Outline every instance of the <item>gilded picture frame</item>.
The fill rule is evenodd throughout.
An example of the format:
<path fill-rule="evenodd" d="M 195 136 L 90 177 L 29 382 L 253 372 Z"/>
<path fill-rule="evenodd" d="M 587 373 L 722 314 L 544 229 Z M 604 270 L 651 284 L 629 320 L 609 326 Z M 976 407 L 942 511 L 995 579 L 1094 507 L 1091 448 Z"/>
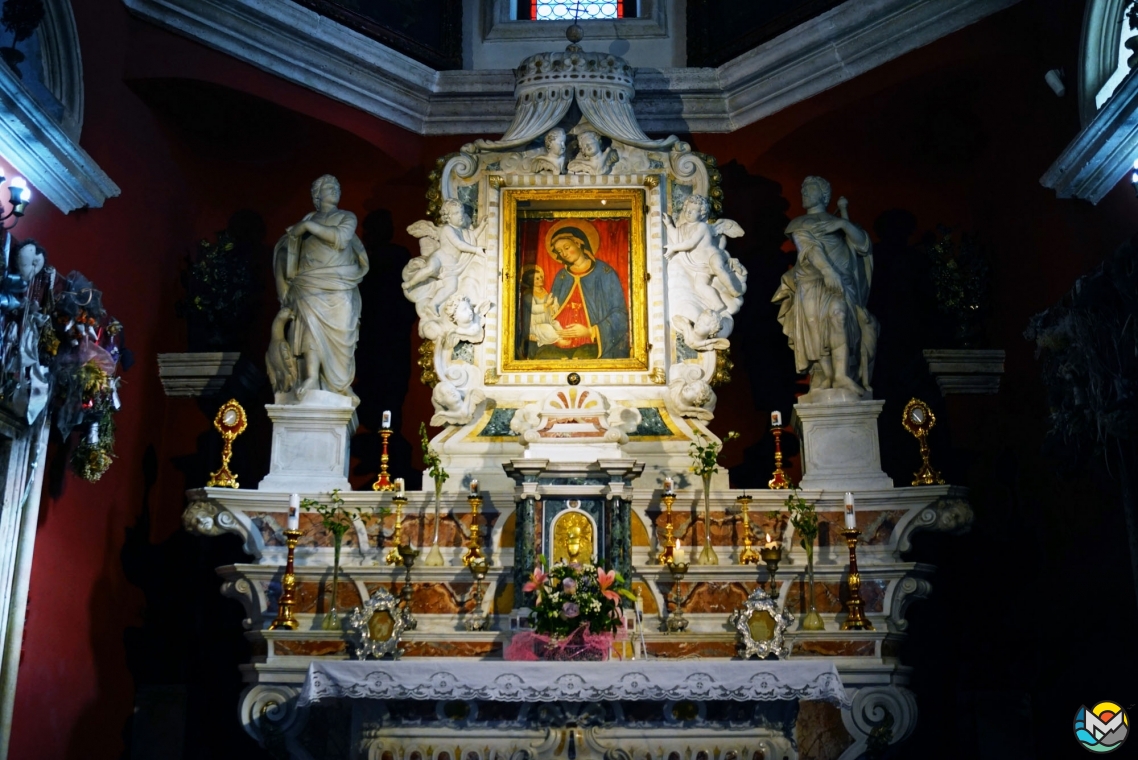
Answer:
<path fill-rule="evenodd" d="M 502 330 L 500 365 L 503 372 L 619 371 L 648 371 L 647 256 L 644 189 L 632 188 L 502 188 L 501 195 L 502 234 Z"/>

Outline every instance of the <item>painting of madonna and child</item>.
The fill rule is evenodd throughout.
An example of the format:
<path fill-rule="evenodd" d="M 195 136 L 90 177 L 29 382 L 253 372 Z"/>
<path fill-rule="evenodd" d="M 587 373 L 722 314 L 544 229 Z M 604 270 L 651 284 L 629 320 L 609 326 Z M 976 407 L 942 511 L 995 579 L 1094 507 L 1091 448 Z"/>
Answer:
<path fill-rule="evenodd" d="M 609 209 L 594 201 L 598 208 L 554 211 L 517 208 L 513 276 L 505 281 L 516 284 L 512 300 L 512 344 L 514 353 L 507 369 L 522 370 L 562 369 L 567 362 L 580 369 L 644 369 L 646 346 L 644 342 L 644 248 L 642 243 L 643 225 L 635 223 L 630 204 L 614 199 Z"/>

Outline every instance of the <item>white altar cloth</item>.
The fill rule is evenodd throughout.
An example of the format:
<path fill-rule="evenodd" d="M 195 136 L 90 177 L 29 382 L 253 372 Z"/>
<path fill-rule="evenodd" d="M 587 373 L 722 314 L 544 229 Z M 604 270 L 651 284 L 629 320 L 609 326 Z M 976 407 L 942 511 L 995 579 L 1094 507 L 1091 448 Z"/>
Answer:
<path fill-rule="evenodd" d="M 300 707 L 328 698 L 403 700 L 480 700 L 505 702 L 594 701 L 661 701 L 675 699 L 751 701 L 801 700 L 825 701 L 848 709 L 850 703 L 834 663 L 821 660 L 774 661 L 711 659 L 586 662 L 542 662 L 433 658 L 388 661 L 318 661 L 310 664 L 299 698 Z"/>

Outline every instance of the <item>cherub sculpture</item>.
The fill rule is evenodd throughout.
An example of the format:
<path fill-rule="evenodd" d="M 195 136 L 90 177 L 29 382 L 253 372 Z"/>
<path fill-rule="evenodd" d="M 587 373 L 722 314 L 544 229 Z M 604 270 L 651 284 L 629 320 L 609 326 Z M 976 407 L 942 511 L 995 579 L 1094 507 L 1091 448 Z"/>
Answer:
<path fill-rule="evenodd" d="M 442 314 L 450 322 L 445 335 L 444 344 L 447 349 L 451 349 L 462 341 L 475 344 L 481 343 L 485 336 L 485 327 L 483 321 L 491 306 L 490 302 L 486 301 L 479 305 L 477 309 L 472 305 L 470 299 L 464 295 L 454 294 L 443 304 Z"/>
<path fill-rule="evenodd" d="M 473 419 L 476 408 L 485 398 L 484 392 L 479 387 L 464 392 L 454 383 L 449 380 L 440 380 L 432 392 L 432 403 L 436 411 L 430 422 L 431 426 L 437 427 L 449 424 L 460 425 L 468 423 Z"/>
<path fill-rule="evenodd" d="M 689 348 L 697 351 L 726 350 L 729 346 L 729 341 L 723 338 L 718 337 L 722 331 L 725 322 L 733 323 L 732 317 L 728 316 L 721 317 L 719 313 L 711 309 L 705 309 L 694 322 L 679 314 L 673 316 L 672 321 L 673 326 L 682 337 Z"/>
<path fill-rule="evenodd" d="M 671 414 L 680 417 L 708 420 L 712 419 L 717 399 L 716 395 L 704 377 L 703 369 L 698 364 L 677 364 L 672 366 L 670 374 L 672 378 L 665 396 L 665 406 Z"/>
<path fill-rule="evenodd" d="M 420 319 L 433 321 L 439 319 L 441 306 L 458 291 L 460 278 L 476 259 L 487 256 L 486 249 L 477 243 L 485 223 L 485 219 L 474 229 L 461 201 L 450 199 L 443 203 L 441 213 L 443 224 L 438 225 L 426 220 L 418 221 L 408 227 L 408 233 L 420 239 L 420 256 L 408 262 L 403 271 L 403 288 L 409 299 L 415 302 Z"/>
<path fill-rule="evenodd" d="M 568 163 L 568 173 L 573 174 L 596 175 L 607 175 L 618 157 L 611 147 L 602 150 L 600 135 L 593 131 L 583 131 L 577 136 L 578 154 Z"/>
<path fill-rule="evenodd" d="M 679 224 L 665 216 L 668 243 L 665 255 L 669 262 L 670 294 L 675 312 L 694 324 L 707 309 L 720 315 L 719 337 L 726 338 L 730 333 L 733 322 L 729 324 L 722 320 L 737 312 L 741 306 L 746 287 L 747 272 L 741 263 L 729 255 L 725 248 L 726 237 L 741 237 L 744 233 L 741 227 L 733 220 L 723 219 L 712 224 L 708 222 L 710 203 L 707 197 L 693 194 L 684 201 Z"/>
<path fill-rule="evenodd" d="M 547 133 L 544 140 L 545 152 L 534 157 L 531 162 L 532 172 L 539 174 L 546 173 L 559 175 L 564 172 L 566 157 L 565 151 L 566 145 L 566 132 L 560 128 L 554 128 Z"/>

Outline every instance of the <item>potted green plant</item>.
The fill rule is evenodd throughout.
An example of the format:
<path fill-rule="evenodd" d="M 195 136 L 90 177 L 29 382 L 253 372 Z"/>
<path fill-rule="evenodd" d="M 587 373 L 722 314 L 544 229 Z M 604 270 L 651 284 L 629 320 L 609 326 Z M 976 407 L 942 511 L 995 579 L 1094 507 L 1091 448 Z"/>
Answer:
<path fill-rule="evenodd" d="M 340 489 L 335 489 L 331 492 L 329 504 L 324 504 L 316 500 L 307 498 L 301 501 L 301 508 L 307 511 L 314 510 L 320 515 L 323 528 L 332 536 L 334 553 L 333 578 L 330 604 L 321 624 L 323 630 L 340 630 L 341 624 L 337 607 L 339 571 L 342 544 L 345 533 L 352 528 L 357 520 L 366 524 L 376 515 L 383 516 L 389 512 L 386 508 L 378 508 L 374 514 L 365 515 L 359 510 L 345 507 L 345 502 L 340 496 Z"/>
<path fill-rule="evenodd" d="M 705 531 L 704 546 L 698 558 L 698 565 L 718 565 L 718 557 L 711 545 L 710 532 L 711 527 L 710 516 L 710 488 L 712 475 L 718 472 L 718 455 L 725 444 L 740 437 L 736 431 L 729 431 L 721 442 L 711 441 L 699 435 L 689 446 L 689 455 L 692 461 L 691 471 L 701 477 L 704 491 L 704 517 Z"/>
<path fill-rule="evenodd" d="M 806 554 L 807 568 L 808 611 L 802 622 L 802 629 L 811 631 L 824 630 L 824 621 L 816 609 L 815 602 L 814 571 L 813 556 L 814 542 L 818 535 L 819 527 L 815 504 L 806 502 L 801 496 L 799 491 L 796 487 L 784 502 L 789 516 L 789 520 Z"/>
<path fill-rule="evenodd" d="M 423 562 L 424 566 L 439 567 L 444 565 L 444 561 L 439 545 L 439 530 L 441 510 L 441 493 L 444 482 L 448 479 L 449 475 L 441 465 L 441 459 L 436 451 L 430 446 L 425 423 L 420 422 L 420 434 L 424 465 L 434 484 L 434 527 L 432 548 Z"/>

